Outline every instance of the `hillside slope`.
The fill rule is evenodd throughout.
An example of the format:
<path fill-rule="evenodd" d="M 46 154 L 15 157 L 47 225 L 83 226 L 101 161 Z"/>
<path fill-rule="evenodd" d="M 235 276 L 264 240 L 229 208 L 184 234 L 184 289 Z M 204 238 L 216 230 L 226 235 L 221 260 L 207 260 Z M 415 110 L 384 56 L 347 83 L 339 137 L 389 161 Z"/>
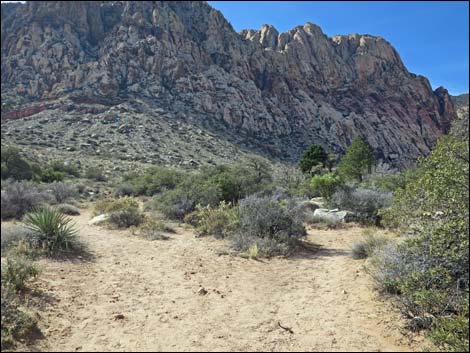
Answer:
<path fill-rule="evenodd" d="M 143 125 L 143 117 L 153 116 L 157 122 L 164 116 L 172 121 L 214 133 L 220 140 L 280 159 L 296 161 L 305 147 L 312 143 L 322 144 L 327 150 L 342 153 L 356 135 L 364 135 L 374 148 L 377 159 L 396 166 L 405 166 L 429 152 L 439 136 L 446 132 L 456 115 L 450 97 L 444 87 L 433 91 L 427 79 L 408 72 L 394 48 L 384 38 L 355 34 L 328 38 L 315 24 L 307 23 L 282 34 L 268 24 L 257 30 L 246 30 L 237 34 L 222 15 L 204 2 L 85 2 L 37 1 L 9 7 L 2 15 L 1 37 L 2 55 L 2 138 L 14 142 L 23 140 L 29 124 L 11 120 L 33 118 L 49 133 L 58 135 L 52 142 L 54 148 L 65 150 L 72 145 L 88 144 L 89 129 L 74 129 L 76 141 L 71 142 L 64 130 L 50 121 L 86 119 L 96 124 L 121 117 L 119 107 L 130 114 L 132 127 Z M 85 153 L 95 154 L 122 124 L 99 130 L 101 137 L 84 147 Z M 144 137 L 147 144 L 162 138 L 162 134 L 151 127 Z M 44 141 L 32 130 L 27 141 L 40 148 Z M 114 153 L 115 157 L 130 155 L 147 157 L 147 149 L 139 152 Z M 177 151 L 179 163 L 189 159 L 184 152 Z M 162 155 L 166 151 L 156 148 L 152 153 Z"/>

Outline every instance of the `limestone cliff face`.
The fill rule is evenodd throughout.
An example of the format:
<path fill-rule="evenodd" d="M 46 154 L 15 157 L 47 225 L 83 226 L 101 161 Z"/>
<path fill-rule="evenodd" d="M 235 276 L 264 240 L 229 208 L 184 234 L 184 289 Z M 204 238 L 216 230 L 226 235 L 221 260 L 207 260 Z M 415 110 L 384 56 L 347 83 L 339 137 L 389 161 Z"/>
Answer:
<path fill-rule="evenodd" d="M 428 153 L 438 137 L 447 131 L 456 114 L 446 89 L 440 88 L 433 92 L 427 79 L 408 72 L 394 48 L 384 39 L 368 35 L 349 35 L 328 38 L 317 25 L 308 23 L 281 34 L 273 26 L 265 25 L 259 30 L 245 30 L 237 34 L 220 13 L 203 2 L 87 2 L 35 1 L 9 9 L 2 17 L 1 37 L 2 55 L 2 98 L 24 97 L 24 105 L 71 100 L 75 102 L 106 101 L 120 103 L 138 98 L 159 109 L 163 109 L 177 119 L 217 131 L 221 137 L 246 136 L 277 158 L 296 160 L 306 146 L 312 143 L 322 144 L 328 150 L 342 153 L 356 135 L 364 135 L 374 148 L 378 158 L 395 165 L 407 165 L 417 157 Z"/>

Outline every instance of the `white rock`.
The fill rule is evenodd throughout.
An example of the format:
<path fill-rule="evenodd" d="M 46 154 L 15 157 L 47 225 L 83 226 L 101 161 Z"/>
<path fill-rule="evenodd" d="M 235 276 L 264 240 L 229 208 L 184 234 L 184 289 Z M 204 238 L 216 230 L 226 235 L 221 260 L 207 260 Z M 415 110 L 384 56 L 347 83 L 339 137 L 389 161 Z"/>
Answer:
<path fill-rule="evenodd" d="M 107 214 L 101 214 L 91 219 L 88 223 L 88 225 L 98 225 L 104 223 L 109 217 L 109 215 Z"/>

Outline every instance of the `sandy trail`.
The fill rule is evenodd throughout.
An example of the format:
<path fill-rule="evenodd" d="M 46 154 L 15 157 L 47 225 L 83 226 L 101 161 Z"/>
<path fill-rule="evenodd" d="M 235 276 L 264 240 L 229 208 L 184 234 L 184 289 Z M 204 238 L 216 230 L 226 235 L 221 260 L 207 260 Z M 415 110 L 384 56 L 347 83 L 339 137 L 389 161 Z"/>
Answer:
<path fill-rule="evenodd" d="M 167 241 L 149 241 L 135 237 L 124 231 L 114 231 L 86 224 L 91 216 L 88 210 L 80 216 L 74 217 L 80 230 L 80 237 L 89 247 L 95 259 L 63 262 L 41 259 L 42 273 L 34 287 L 50 300 L 40 310 L 39 327 L 45 336 L 27 349 L 47 351 L 321 351 L 410 351 L 419 349 L 416 342 L 412 343 L 399 332 L 398 315 L 392 312 L 387 304 L 379 301 L 373 291 L 371 280 L 363 270 L 363 261 L 354 260 L 349 256 L 350 247 L 360 236 L 361 230 L 357 228 L 325 231 L 309 229 L 309 240 L 322 246 L 321 250 L 286 259 L 259 261 L 223 254 L 226 246 L 225 242 L 209 238 L 195 238 L 192 231 L 181 228 Z M 201 286 L 209 292 L 205 296 L 197 293 Z M 279 327 L 279 323 L 292 329 L 293 333 Z"/>

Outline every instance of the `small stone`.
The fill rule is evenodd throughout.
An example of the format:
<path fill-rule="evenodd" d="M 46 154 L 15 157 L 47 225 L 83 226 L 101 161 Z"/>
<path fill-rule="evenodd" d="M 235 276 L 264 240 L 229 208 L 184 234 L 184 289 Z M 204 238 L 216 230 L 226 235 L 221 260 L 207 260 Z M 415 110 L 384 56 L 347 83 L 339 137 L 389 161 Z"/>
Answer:
<path fill-rule="evenodd" d="M 209 292 L 204 288 L 202 287 L 198 290 L 198 294 L 201 295 L 205 295 Z"/>

